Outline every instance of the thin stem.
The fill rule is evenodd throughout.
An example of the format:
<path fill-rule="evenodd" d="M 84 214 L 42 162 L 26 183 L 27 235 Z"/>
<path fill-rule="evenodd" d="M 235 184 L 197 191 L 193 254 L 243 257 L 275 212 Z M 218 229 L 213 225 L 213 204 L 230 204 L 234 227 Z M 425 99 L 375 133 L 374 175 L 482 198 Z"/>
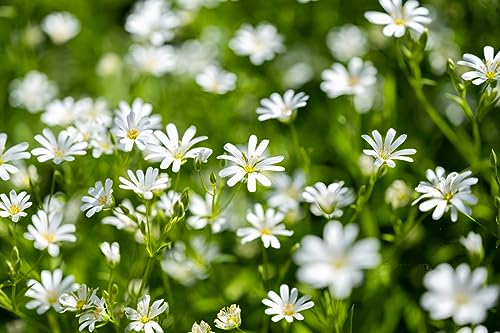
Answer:
<path fill-rule="evenodd" d="M 234 191 L 233 192 L 229 199 L 223 204 L 221 208 L 217 210 L 215 216 L 218 216 L 232 201 L 237 195 L 240 191 L 242 185 L 241 181 L 238 185 L 237 189 Z"/>
<path fill-rule="evenodd" d="M 61 333 L 60 329 L 59 324 L 56 317 L 55 316 L 54 312 L 50 311 L 49 310 L 48 317 L 49 325 L 52 333 Z"/>
<path fill-rule="evenodd" d="M 358 201 L 356 204 L 356 209 L 354 213 L 350 218 L 348 223 L 353 223 L 356 219 L 364 207 L 366 203 L 370 198 L 373 191 L 374 186 L 382 172 L 382 167 L 384 166 L 380 166 L 377 172 L 370 177 L 369 183 L 366 191 L 363 196 L 358 196 Z"/>
<path fill-rule="evenodd" d="M 267 283 L 269 277 L 268 270 L 269 260 L 266 247 L 265 249 L 264 247 L 262 251 L 263 261 L 263 271 L 262 273 L 263 283 L 264 288 L 267 292 L 268 288 Z"/>
<path fill-rule="evenodd" d="M 13 284 L 11 290 L 11 298 L 13 311 L 15 312 L 17 311 L 16 294 L 16 282 L 13 282 Z"/>
<path fill-rule="evenodd" d="M 147 282 L 151 273 L 153 266 L 155 257 L 148 257 L 145 269 L 143 276 L 141 280 L 141 283 L 139 291 L 139 295 L 142 296 Z"/>

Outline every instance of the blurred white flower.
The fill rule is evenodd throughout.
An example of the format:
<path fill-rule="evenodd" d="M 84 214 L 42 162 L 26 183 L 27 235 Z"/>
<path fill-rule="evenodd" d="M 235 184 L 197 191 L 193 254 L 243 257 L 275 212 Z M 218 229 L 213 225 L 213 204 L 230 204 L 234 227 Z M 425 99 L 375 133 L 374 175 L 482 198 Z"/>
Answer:
<path fill-rule="evenodd" d="M 364 154 L 362 154 L 358 159 L 358 165 L 363 176 L 371 176 L 377 173 L 377 169 L 374 165 L 374 161 L 371 157 Z"/>
<path fill-rule="evenodd" d="M 393 209 L 404 207 L 409 203 L 411 197 L 412 191 L 410 187 L 402 180 L 394 180 L 391 184 L 385 191 L 385 202 L 391 205 Z"/>
<path fill-rule="evenodd" d="M 98 131 L 90 138 L 89 145 L 92 150 L 92 157 L 98 159 L 96 158 L 101 158 L 102 154 L 109 155 L 113 154 L 114 150 L 114 145 L 107 131 L 103 130 L 104 131 Z"/>
<path fill-rule="evenodd" d="M 45 124 L 51 126 L 59 126 L 66 127 L 73 124 L 76 119 L 77 114 L 75 106 L 75 100 L 71 97 L 67 97 L 62 100 L 55 100 L 51 102 L 46 106 L 46 110 L 41 116 L 41 121 Z"/>
<path fill-rule="evenodd" d="M 86 155 L 87 142 L 79 141 L 77 133 L 71 133 L 68 131 L 64 130 L 59 133 L 57 140 L 51 130 L 45 127 L 42 132 L 43 136 L 39 134 L 35 136 L 35 140 L 41 144 L 44 148 L 36 148 L 31 151 L 32 155 L 37 156 L 38 161 L 43 163 L 49 160 L 53 160 L 54 164 L 59 164 L 65 161 L 74 161 L 75 159 L 74 155 Z"/>
<path fill-rule="evenodd" d="M 118 146 L 125 151 L 130 152 L 135 144 L 140 150 L 144 150 L 147 144 L 151 142 L 151 137 L 153 132 L 151 120 L 149 116 L 152 110 L 152 105 L 148 103 L 144 103 L 142 99 L 136 98 L 131 105 L 121 101 L 119 105 L 120 111 L 116 113 L 114 125 L 112 131 L 121 145 Z"/>
<path fill-rule="evenodd" d="M 265 309 L 265 314 L 269 315 L 273 315 L 272 320 L 274 323 L 284 319 L 289 323 L 293 322 L 294 319 L 299 320 L 303 320 L 304 318 L 300 312 L 311 308 L 314 306 L 314 302 L 310 300 L 310 296 L 303 296 L 298 299 L 298 292 L 297 288 L 292 288 L 290 292 L 289 285 L 283 284 L 280 287 L 280 295 L 273 291 L 269 291 L 267 295 L 269 299 L 263 299 L 262 303 L 270 308 Z"/>
<path fill-rule="evenodd" d="M 37 169 L 35 165 L 25 165 L 22 161 L 14 164 L 14 166 L 19 170 L 13 174 L 10 180 L 15 186 L 19 188 L 26 189 L 30 188 L 30 183 L 34 184 L 38 182 L 39 178 Z M 1 174 L 1 166 L 0 168 L 0 176 Z M 5 158 L 4 161 L 5 164 Z"/>
<path fill-rule="evenodd" d="M 231 143 L 225 143 L 224 148 L 230 155 L 219 155 L 216 159 L 224 159 L 233 163 L 218 172 L 220 177 L 230 177 L 227 182 L 228 187 L 232 187 L 239 182 L 247 181 L 247 188 L 249 192 L 255 192 L 257 181 L 264 186 L 268 187 L 271 186 L 271 181 L 261 172 L 266 171 L 284 171 L 284 167 L 273 165 L 284 160 L 284 156 L 276 156 L 265 158 L 264 153 L 269 143 L 269 140 L 264 140 L 257 146 L 257 137 L 254 135 L 250 135 L 246 153 L 241 151 Z"/>
<path fill-rule="evenodd" d="M 320 86 L 323 91 L 327 94 L 329 98 L 336 98 L 342 95 L 352 95 L 355 99 L 366 94 L 370 93 L 377 80 L 377 71 L 369 61 L 364 62 L 360 57 L 354 57 L 349 62 L 347 68 L 339 63 L 333 64 L 331 68 L 323 71 L 322 76 L 323 81 Z"/>
<path fill-rule="evenodd" d="M 467 171 L 461 173 L 453 172 L 446 176 L 445 171 L 442 167 L 437 167 L 435 171 L 428 169 L 426 173 L 427 182 L 423 181 L 414 189 L 421 194 L 411 205 L 414 205 L 422 201 L 419 205 L 419 211 L 426 212 L 434 209 L 432 216 L 433 220 L 438 220 L 449 210 L 451 210 L 451 220 L 456 223 L 458 216 L 458 211 L 464 214 L 468 215 L 472 214 L 472 209 L 466 205 L 473 205 L 477 203 L 477 198 L 471 192 L 471 186 L 478 182 L 477 177 L 469 177 L 473 172 Z"/>
<path fill-rule="evenodd" d="M 125 330 L 127 332 L 134 331 L 138 332 L 143 331 L 150 333 L 156 332 L 157 333 L 163 333 L 164 331 L 155 319 L 164 312 L 168 310 L 168 303 L 161 299 L 155 301 L 150 305 L 150 295 L 145 295 L 139 299 L 137 303 L 137 310 L 129 307 L 125 307 L 124 311 L 127 318 L 133 322 L 128 324 Z"/>
<path fill-rule="evenodd" d="M 176 65 L 175 72 L 182 75 L 187 74 L 195 76 L 204 70 L 216 61 L 217 49 L 213 46 L 199 40 L 186 40 L 180 47 L 176 48 Z"/>
<path fill-rule="evenodd" d="M 163 211 L 167 217 L 172 217 L 174 214 L 174 207 L 176 203 L 180 201 L 181 197 L 181 194 L 173 190 L 168 191 L 168 192 L 161 195 L 157 203 L 157 207 Z M 191 197 L 190 199 L 190 204 L 191 202 Z"/>
<path fill-rule="evenodd" d="M 305 188 L 302 194 L 302 198 L 305 202 L 310 203 L 310 209 L 313 214 L 317 216 L 323 216 L 328 219 L 343 216 L 343 208 L 348 206 L 355 201 L 355 192 L 350 188 L 344 187 L 344 182 L 342 181 L 332 183 L 327 186 L 324 183 L 320 182 L 315 183 L 314 186 L 309 186 Z"/>
<path fill-rule="evenodd" d="M 41 23 L 41 27 L 44 32 L 49 36 L 53 43 L 58 44 L 62 44 L 75 37 L 80 31 L 80 23 L 75 16 L 67 12 L 56 12 L 50 14 L 43 19 Z"/>
<path fill-rule="evenodd" d="M 45 74 L 37 71 L 30 71 L 24 78 L 13 80 L 10 85 L 10 104 L 15 107 L 19 107 L 27 109 L 29 112 L 34 113 L 43 110 L 48 103 L 57 95 L 58 90 L 57 86 L 54 82 L 49 80 Z"/>
<path fill-rule="evenodd" d="M 438 75 L 442 75 L 446 73 L 448 65 L 448 59 L 457 59 L 460 55 L 460 49 L 455 40 L 455 32 L 449 28 L 442 28 L 438 30 L 433 30 L 431 34 L 429 34 L 426 49 L 429 52 L 428 57 L 428 62 L 433 72 Z"/>
<path fill-rule="evenodd" d="M 330 221 L 324 226 L 323 239 L 309 234 L 302 239 L 300 248 L 294 256 L 294 260 L 299 267 L 297 274 L 298 280 L 315 288 L 323 288 L 328 287 L 333 297 L 340 299 L 344 299 L 350 296 L 352 288 L 361 285 L 363 278 L 362 270 L 372 268 L 378 265 L 380 261 L 379 248 L 379 241 L 375 238 L 368 238 L 355 242 L 359 230 L 357 224 L 349 224 L 344 227 L 339 221 Z"/>
<path fill-rule="evenodd" d="M 483 250 L 482 240 L 481 235 L 470 231 L 466 237 L 462 237 L 460 238 L 460 242 L 466 249 L 469 253 L 471 255 L 478 255 L 482 256 Z"/>
<path fill-rule="evenodd" d="M 258 115 L 258 120 L 263 121 L 271 119 L 277 119 L 282 122 L 287 122 L 295 118 L 297 109 L 306 106 L 309 96 L 302 92 L 295 94 L 294 90 L 289 89 L 282 96 L 277 93 L 272 93 L 270 98 L 265 98 L 260 101 L 261 106 L 256 111 Z"/>
<path fill-rule="evenodd" d="M 261 204 L 256 204 L 254 207 L 254 211 L 249 211 L 247 214 L 247 220 L 253 227 L 244 227 L 237 229 L 236 233 L 238 237 L 242 237 L 240 242 L 243 244 L 250 242 L 260 237 L 265 248 L 269 248 L 269 246 L 276 249 L 280 249 L 280 242 L 276 236 L 286 236 L 288 237 L 293 235 L 293 231 L 287 230 L 283 222 L 285 216 L 284 213 L 277 211 L 271 208 L 265 210 Z"/>
<path fill-rule="evenodd" d="M 213 201 L 213 196 L 208 193 L 205 194 L 205 199 L 195 193 L 190 194 L 189 209 L 192 215 L 187 218 L 187 224 L 191 227 L 195 229 L 202 229 L 210 224 L 212 232 L 217 233 L 222 231 L 225 226 L 227 218 L 219 212 L 215 212 L 212 207 Z"/>
<path fill-rule="evenodd" d="M 192 327 L 190 332 L 188 333 L 213 333 L 215 332 L 211 331 L 211 328 L 206 322 L 202 321 L 199 324 L 195 322 Z"/>
<path fill-rule="evenodd" d="M 482 325 L 478 325 L 473 327 L 463 327 L 458 330 L 457 333 L 488 333 L 488 329 L 484 326 Z M 497 333 L 499 332 L 494 332 Z"/>
<path fill-rule="evenodd" d="M 113 267 L 120 263 L 120 247 L 118 242 L 114 242 L 110 244 L 109 242 L 104 242 L 100 244 L 100 249 L 103 254 L 106 258 L 107 261 L 109 265 Z"/>
<path fill-rule="evenodd" d="M 276 208 L 284 212 L 292 211 L 298 209 L 300 205 L 302 188 L 303 190 L 305 183 L 305 174 L 301 171 L 296 171 L 292 178 L 284 173 L 278 174 L 273 178 L 273 190 L 268 194 L 267 202 L 270 207 Z"/>
<path fill-rule="evenodd" d="M 180 20 L 177 16 L 171 9 L 167 1 L 161 0 L 147 0 L 143 1 L 137 1 L 131 14 L 127 17 L 124 29 L 138 39 L 147 41 L 156 46 L 160 45 L 167 41 L 171 40 L 174 36 L 174 30 L 181 24 Z"/>
<path fill-rule="evenodd" d="M 63 273 L 61 269 L 56 269 L 52 272 L 47 270 L 42 270 L 40 274 L 41 282 L 31 279 L 27 283 L 28 290 L 25 292 L 25 296 L 33 299 L 26 303 L 26 308 L 31 310 L 36 308 L 36 312 L 40 315 L 46 312 L 51 308 L 58 312 L 62 310 L 61 304 L 59 303 L 59 299 L 62 294 L 70 292 L 76 289 L 77 285 L 74 282 L 74 278 L 71 274 L 63 279 Z"/>
<path fill-rule="evenodd" d="M 334 28 L 330 30 L 327 36 L 327 46 L 334 57 L 340 61 L 346 62 L 355 57 L 361 57 L 367 53 L 368 49 L 368 39 L 365 32 L 357 26 L 350 24 L 348 24 L 343 26 Z"/>
<path fill-rule="evenodd" d="M 103 54 L 100 58 L 96 66 L 96 73 L 98 76 L 105 77 L 110 76 L 116 74 L 120 72 L 122 68 L 122 60 L 118 54 L 112 52 L 108 52 Z"/>
<path fill-rule="evenodd" d="M 172 171 L 176 173 L 180 171 L 181 166 L 189 159 L 194 159 L 202 149 L 210 149 L 202 147 L 192 148 L 196 144 L 207 139 L 207 136 L 194 137 L 196 133 L 196 126 L 190 126 L 185 132 L 181 140 L 179 140 L 179 136 L 176 125 L 170 122 L 166 127 L 166 135 L 163 131 L 157 130 L 154 133 L 155 136 L 162 144 L 152 144 L 147 148 L 151 153 L 145 157 L 146 160 L 155 159 L 161 159 L 160 169 L 167 169 L 172 165 Z"/>
<path fill-rule="evenodd" d="M 150 74 L 154 76 L 159 77 L 167 73 L 172 72 L 175 68 L 176 62 L 174 47 L 166 45 L 162 46 L 152 46 L 132 45 L 129 50 L 128 56 L 128 60 L 130 63 L 138 72 Z"/>
<path fill-rule="evenodd" d="M 6 148 L 7 134 L 5 133 L 0 133 L 0 177 L 4 182 L 10 179 L 12 174 L 13 175 L 19 172 L 19 168 L 18 168 L 10 162 L 18 161 L 31 158 L 31 154 L 25 150 L 29 149 L 28 148 L 28 143 L 24 142 L 15 145 L 6 150 L 4 149 Z"/>
<path fill-rule="evenodd" d="M 365 13 L 365 17 L 371 24 L 384 25 L 383 34 L 389 37 L 393 36 L 397 38 L 402 37 L 405 33 L 407 28 L 412 30 L 420 34 L 426 30 L 425 25 L 430 24 L 432 20 L 429 16 L 429 10 L 424 7 L 419 7 L 419 2 L 415 0 L 409 0 L 403 5 L 401 0 L 379 0 L 380 4 L 387 13 L 369 11 Z"/>
<path fill-rule="evenodd" d="M 26 239 L 34 241 L 34 247 L 39 250 L 43 250 L 47 249 L 50 256 L 54 257 L 58 256 L 60 251 L 59 246 L 60 242 L 75 242 L 77 239 L 75 235 L 76 228 L 74 224 L 62 224 L 62 219 L 63 217 L 61 213 L 48 213 L 43 210 L 39 210 L 36 215 L 32 215 L 32 224 L 27 226 L 27 232 L 23 235 Z"/>
<path fill-rule="evenodd" d="M 99 128 L 99 130 L 96 129 L 92 130 L 93 133 L 98 132 L 110 126 L 112 122 L 112 118 L 111 113 L 108 106 L 108 102 L 103 98 L 99 98 L 93 99 L 89 97 L 85 97 L 76 101 L 75 108 L 75 124 L 81 123 L 86 124 Z"/>
<path fill-rule="evenodd" d="M 494 48 L 490 46 L 484 46 L 484 61 L 475 55 L 467 53 L 463 55 L 463 60 L 458 61 L 457 64 L 472 68 L 472 70 L 462 74 L 462 80 L 471 81 L 475 85 L 480 85 L 485 82 L 490 83 L 500 81 L 500 52 L 494 53 Z"/>
<path fill-rule="evenodd" d="M 167 175 L 159 176 L 159 169 L 150 167 L 148 167 L 145 174 L 143 170 L 137 170 L 135 175 L 132 170 L 128 170 L 127 174 L 129 175 L 130 180 L 120 176 L 119 179 L 121 183 L 119 187 L 126 190 L 131 190 L 142 197 L 147 200 L 151 200 L 153 197 L 153 191 L 160 191 L 166 189 L 168 185 L 169 179 Z"/>
<path fill-rule="evenodd" d="M 165 252 L 161 265 L 162 269 L 170 276 L 179 283 L 185 286 L 191 286 L 199 280 L 207 279 L 209 269 L 211 264 L 219 255 L 219 247 L 213 243 L 208 242 L 201 237 L 194 237 L 189 241 L 190 248 L 188 249 L 185 243 L 181 241 L 176 241 L 173 247 L 169 250 Z"/>
<path fill-rule="evenodd" d="M 101 222 L 104 224 L 111 225 L 120 230 L 125 230 L 129 231 L 134 232 L 138 230 L 138 226 L 137 221 L 131 218 L 130 216 L 134 217 L 140 222 L 142 222 L 139 215 L 129 199 L 124 199 L 119 206 L 118 204 L 113 210 L 113 215 L 103 218 Z"/>
<path fill-rule="evenodd" d="M 235 89 L 237 77 L 234 73 L 228 72 L 214 65 L 208 66 L 200 73 L 195 78 L 196 82 L 204 91 L 217 94 L 224 94 Z"/>
<path fill-rule="evenodd" d="M 275 54 L 283 52 L 285 49 L 283 42 L 283 37 L 278 32 L 275 26 L 267 23 L 261 23 L 255 27 L 255 28 L 247 24 L 242 25 L 236 33 L 236 36 L 230 41 L 229 46 L 237 55 L 244 56 L 249 56 L 251 62 L 255 65 L 260 65 L 268 60 L 272 60 L 275 56 Z"/>
<path fill-rule="evenodd" d="M 395 168 L 395 164 L 394 160 L 401 160 L 409 162 L 413 162 L 413 159 L 406 155 L 412 155 L 416 153 L 416 149 L 408 149 L 396 150 L 407 138 L 406 134 L 401 135 L 394 140 L 396 132 L 392 127 L 387 131 L 384 142 L 380 133 L 378 130 L 371 131 L 373 138 L 365 134 L 361 136 L 373 149 L 364 149 L 363 153 L 374 158 L 375 158 L 374 167 L 379 168 L 384 164 L 391 168 Z"/>
<path fill-rule="evenodd" d="M 86 216 L 89 218 L 104 208 L 108 208 L 112 205 L 113 199 L 112 194 L 113 190 L 112 188 L 113 182 L 110 178 L 106 178 L 104 188 L 102 182 L 98 180 L 95 184 L 95 187 L 90 187 L 88 191 L 90 196 L 83 196 L 82 199 L 83 204 L 81 207 L 81 211 L 86 211 L 87 209 Z"/>
<path fill-rule="evenodd" d="M 472 324 L 478 324 L 482 322 L 486 319 L 488 309 L 493 307 L 497 300 L 499 290 L 498 286 L 489 285 L 485 285 L 488 273 L 485 267 L 479 267 L 472 271 L 468 264 L 461 264 L 454 270 L 449 264 L 445 263 L 438 266 L 424 276 L 423 283 L 428 290 L 421 298 L 421 306 L 430 313 L 431 318 L 435 320 L 443 320 L 451 317 L 455 323 L 459 325 Z"/>
<path fill-rule="evenodd" d="M 24 210 L 32 206 L 32 202 L 29 201 L 30 197 L 27 192 L 23 191 L 18 194 L 12 189 L 9 193 L 9 197 L 5 194 L 0 194 L 0 200 L 1 198 L 0 207 L 0 216 L 5 218 L 9 217 L 13 222 L 17 223 L 21 217 L 27 216 L 27 214 Z"/>
<path fill-rule="evenodd" d="M 282 81 L 284 86 L 295 88 L 297 88 L 303 85 L 308 82 L 313 78 L 314 74 L 314 70 L 312 66 L 308 63 L 304 62 L 297 62 L 287 69 L 283 74 Z"/>
<path fill-rule="evenodd" d="M 233 303 L 230 307 L 226 307 L 222 309 L 218 312 L 217 317 L 214 322 L 216 327 L 223 330 L 232 330 L 240 327 L 241 323 L 241 310 L 239 306 Z"/>

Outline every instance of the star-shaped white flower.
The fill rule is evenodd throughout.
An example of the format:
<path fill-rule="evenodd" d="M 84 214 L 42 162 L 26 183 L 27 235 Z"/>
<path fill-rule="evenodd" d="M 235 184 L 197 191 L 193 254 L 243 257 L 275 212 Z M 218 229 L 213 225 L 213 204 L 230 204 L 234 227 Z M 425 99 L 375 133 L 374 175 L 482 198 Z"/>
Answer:
<path fill-rule="evenodd" d="M 145 295 L 138 300 L 137 306 L 137 310 L 129 307 L 124 308 L 126 318 L 133 321 L 126 326 L 126 332 L 134 331 L 139 332 L 143 331 L 147 333 L 163 333 L 164 331 L 155 319 L 161 314 L 168 310 L 168 303 L 162 299 L 154 301 L 150 307 L 150 295 Z"/>
<path fill-rule="evenodd" d="M 416 149 L 408 149 L 396 150 L 407 138 L 406 134 L 401 135 L 394 140 L 397 131 L 390 127 L 383 142 L 382 137 L 378 130 L 371 131 L 373 138 L 365 134 L 361 136 L 373 149 L 364 149 L 362 153 L 375 158 L 374 166 L 377 168 L 384 164 L 391 168 L 395 168 L 395 164 L 394 160 L 401 160 L 409 162 L 413 162 L 413 158 L 406 156 L 416 154 Z"/>
<path fill-rule="evenodd" d="M 280 295 L 273 291 L 268 291 L 268 299 L 263 299 L 262 303 L 270 308 L 265 310 L 265 314 L 274 316 L 270 319 L 274 322 L 277 322 L 283 319 L 290 323 L 295 319 L 298 320 L 303 320 L 304 318 L 300 312 L 311 308 L 314 306 L 314 302 L 310 300 L 310 296 L 303 296 L 298 299 L 298 292 L 297 288 L 292 288 L 290 292 L 289 285 L 283 284 L 280 287 Z"/>
<path fill-rule="evenodd" d="M 490 46 L 484 46 L 484 60 L 472 54 L 467 53 L 463 55 L 463 60 L 458 61 L 457 64 L 472 68 L 472 71 L 465 72 L 462 76 L 462 80 L 471 81 L 475 85 L 480 85 L 485 82 L 492 83 L 490 82 L 500 81 L 500 52 L 494 53 L 494 48 Z"/>

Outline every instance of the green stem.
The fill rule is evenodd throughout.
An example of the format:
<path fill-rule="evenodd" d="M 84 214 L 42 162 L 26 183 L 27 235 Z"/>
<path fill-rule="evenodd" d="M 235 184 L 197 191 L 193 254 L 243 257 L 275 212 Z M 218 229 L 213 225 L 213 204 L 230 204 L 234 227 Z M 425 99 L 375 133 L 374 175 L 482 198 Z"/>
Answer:
<path fill-rule="evenodd" d="M 52 333 L 61 333 L 59 324 L 56 317 L 55 318 L 55 313 L 51 311 L 49 311 L 48 316 L 49 325 Z"/>
<path fill-rule="evenodd" d="M 149 279 L 150 274 L 151 274 L 155 258 L 150 256 L 151 257 L 148 257 L 145 269 L 143 276 L 141 280 L 141 283 L 139 291 L 139 296 L 142 296 L 147 282 Z"/>
<path fill-rule="evenodd" d="M 221 208 L 216 210 L 216 212 L 215 216 L 218 216 L 232 201 L 237 195 L 240 191 L 242 185 L 241 181 L 238 185 L 236 190 L 234 191 L 233 192 L 228 200 L 223 204 Z"/>
<path fill-rule="evenodd" d="M 269 277 L 269 273 L 268 269 L 269 261 L 267 250 L 266 248 L 263 248 L 262 252 L 263 260 L 263 271 L 262 273 L 263 283 L 264 288 L 267 292 L 268 288 L 267 282 Z"/>
<path fill-rule="evenodd" d="M 11 290 L 11 299 L 13 311 L 16 312 L 17 310 L 16 293 L 16 282 L 13 282 L 13 284 Z"/>
<path fill-rule="evenodd" d="M 353 223 L 356 219 L 364 207 L 366 203 L 370 198 L 372 194 L 374 186 L 383 170 L 382 171 L 383 166 L 381 166 L 377 171 L 377 172 L 370 177 L 369 183 L 366 191 L 363 196 L 359 196 L 359 193 L 358 196 L 358 201 L 356 204 L 356 209 L 354 213 L 350 218 L 348 223 Z"/>

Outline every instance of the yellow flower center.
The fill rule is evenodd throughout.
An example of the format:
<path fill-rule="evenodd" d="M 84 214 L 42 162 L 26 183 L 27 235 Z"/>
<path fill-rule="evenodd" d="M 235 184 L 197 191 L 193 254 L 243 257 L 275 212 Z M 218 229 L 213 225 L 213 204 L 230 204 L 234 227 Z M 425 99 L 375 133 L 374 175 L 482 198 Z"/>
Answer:
<path fill-rule="evenodd" d="M 49 232 L 46 232 L 42 234 L 42 237 L 49 243 L 53 243 L 55 239 L 55 235 L 54 234 Z"/>
<path fill-rule="evenodd" d="M 53 153 L 56 158 L 62 158 L 64 154 L 64 151 L 58 148 L 54 148 Z"/>
<path fill-rule="evenodd" d="M 286 316 L 293 316 L 293 315 L 295 312 L 294 305 L 290 303 L 286 303 L 283 307 L 283 314 Z"/>
<path fill-rule="evenodd" d="M 78 300 L 77 305 L 76 303 L 76 308 L 80 310 L 81 309 L 82 309 L 86 302 L 83 300 Z"/>
<path fill-rule="evenodd" d="M 150 320 L 150 318 L 146 316 L 142 316 L 140 319 L 140 322 L 143 324 L 145 324 L 149 322 Z"/>
<path fill-rule="evenodd" d="M 104 196 L 99 197 L 98 202 L 99 205 L 103 206 L 107 204 L 108 198 L 106 195 L 102 195 Z"/>
<path fill-rule="evenodd" d="M 138 129 L 134 128 L 133 128 L 127 131 L 127 137 L 132 140 L 136 140 L 139 134 L 139 133 Z"/>
<path fill-rule="evenodd" d="M 3 160 L 0 156 L 0 165 L 4 164 L 3 163 Z"/>
<path fill-rule="evenodd" d="M 11 215 L 15 215 L 19 213 L 20 211 L 21 213 L 21 210 L 19 206 L 14 204 L 9 207 L 9 212 Z"/>
<path fill-rule="evenodd" d="M 453 193 L 449 192 L 443 194 L 443 198 L 448 201 L 452 199 L 453 197 Z"/>
<path fill-rule="evenodd" d="M 336 269 L 341 269 L 345 267 L 346 265 L 346 260 L 344 256 L 337 257 L 339 258 L 334 259 L 333 263 L 333 267 Z"/>
<path fill-rule="evenodd" d="M 57 293 L 53 290 L 49 290 L 48 292 L 47 290 L 47 302 L 51 305 L 57 303 L 58 297 Z"/>
<path fill-rule="evenodd" d="M 399 26 L 404 26 L 405 24 L 405 20 L 401 18 L 399 18 L 395 20 L 395 24 Z"/>
<path fill-rule="evenodd" d="M 496 76 L 495 73 L 496 72 L 491 71 L 487 71 L 485 75 L 488 80 L 494 80 Z"/>
<path fill-rule="evenodd" d="M 253 173 L 255 170 L 253 166 L 249 165 L 245 165 L 244 170 L 247 173 Z"/>
<path fill-rule="evenodd" d="M 272 235 L 272 233 L 270 229 L 265 227 L 265 228 L 262 229 L 261 232 L 262 235 Z"/>

